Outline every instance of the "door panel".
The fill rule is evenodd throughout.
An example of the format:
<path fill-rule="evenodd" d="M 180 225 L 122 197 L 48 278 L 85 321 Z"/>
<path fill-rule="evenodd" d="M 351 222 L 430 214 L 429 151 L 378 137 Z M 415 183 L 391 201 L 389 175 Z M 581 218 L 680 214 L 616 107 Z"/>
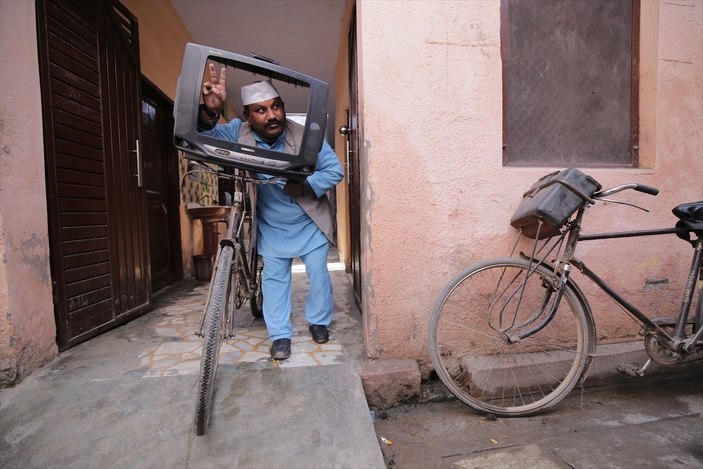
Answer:
<path fill-rule="evenodd" d="M 358 307 L 363 313 L 362 304 L 361 250 L 361 230 L 360 199 L 361 175 L 359 157 L 358 110 L 357 52 L 356 45 L 356 32 L 355 9 L 352 14 L 349 37 L 349 62 L 350 106 L 347 125 L 349 129 L 348 139 L 349 149 L 348 159 L 349 163 L 349 202 L 351 247 L 351 265 L 354 295 Z"/>
<path fill-rule="evenodd" d="M 101 80 L 103 96 L 108 96 L 108 100 L 103 99 L 103 120 L 110 125 L 104 125 L 108 145 L 106 155 L 108 200 L 111 249 L 115 254 L 112 273 L 115 290 L 114 302 L 117 316 L 126 315 L 148 303 L 150 294 L 145 198 L 138 176 L 140 169 L 137 164 L 140 114 L 140 99 L 138 49 L 136 21 L 119 3 L 101 2 L 104 12 L 102 16 L 104 23 L 104 39 L 101 43 L 103 61 L 101 61 Z"/>
<path fill-rule="evenodd" d="M 149 301 L 149 277 L 143 190 L 138 187 L 133 177 L 136 167 L 134 150 L 139 136 L 139 71 L 136 21 L 118 2 L 107 0 L 88 2 L 70 2 L 55 0 L 39 0 L 37 4 L 44 129 L 52 278 L 57 326 L 57 342 L 62 351 L 143 312 Z"/>
<path fill-rule="evenodd" d="M 182 277 L 178 204 L 179 184 L 177 163 L 178 159 L 170 137 L 173 135 L 173 103 L 145 80 L 142 84 L 141 119 L 141 140 L 149 232 L 150 262 L 152 277 L 152 291 L 156 291 Z"/>

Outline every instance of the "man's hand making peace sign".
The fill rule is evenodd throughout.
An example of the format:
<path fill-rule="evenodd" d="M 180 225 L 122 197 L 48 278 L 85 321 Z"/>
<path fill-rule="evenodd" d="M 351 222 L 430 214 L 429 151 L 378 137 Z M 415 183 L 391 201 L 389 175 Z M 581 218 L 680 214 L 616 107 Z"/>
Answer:
<path fill-rule="evenodd" d="M 226 97 L 226 67 L 222 67 L 218 78 L 214 64 L 210 62 L 209 66 L 210 80 L 203 83 L 202 94 L 204 103 L 208 114 L 215 115 L 219 115 L 224 108 Z"/>

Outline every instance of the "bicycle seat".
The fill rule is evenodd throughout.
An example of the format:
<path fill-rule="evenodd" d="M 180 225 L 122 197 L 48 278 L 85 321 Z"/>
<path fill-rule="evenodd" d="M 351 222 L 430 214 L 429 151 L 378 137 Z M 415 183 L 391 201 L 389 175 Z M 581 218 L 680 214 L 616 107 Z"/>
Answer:
<path fill-rule="evenodd" d="M 672 211 L 673 214 L 680 219 L 686 221 L 703 222 L 703 200 L 698 202 L 688 203 L 682 204 L 674 208 Z"/>
<path fill-rule="evenodd" d="M 672 209 L 672 212 L 679 220 L 676 225 L 677 228 L 682 228 L 699 235 L 703 235 L 703 201 L 682 204 Z M 687 236 L 683 234 L 678 234 L 680 238 L 690 242 L 695 246 L 695 243 Z"/>

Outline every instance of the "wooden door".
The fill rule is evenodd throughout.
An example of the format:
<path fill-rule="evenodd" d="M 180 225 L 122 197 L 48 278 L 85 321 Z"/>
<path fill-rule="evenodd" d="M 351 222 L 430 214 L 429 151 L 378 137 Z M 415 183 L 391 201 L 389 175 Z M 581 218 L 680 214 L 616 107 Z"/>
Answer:
<path fill-rule="evenodd" d="M 145 200 L 137 169 L 140 111 L 138 34 L 136 19 L 116 0 L 70 2 L 55 0 L 38 0 L 37 7 L 42 94 L 52 277 L 59 349 L 63 350 L 94 336 L 143 312 L 150 302 L 148 250 L 146 231 Z"/>
<path fill-rule="evenodd" d="M 146 193 L 149 234 L 150 265 L 152 276 L 152 292 L 160 289 L 178 279 L 182 278 L 182 270 L 178 205 L 179 183 L 176 150 L 172 143 L 173 127 L 173 103 L 146 80 L 142 80 L 141 125 L 142 169 L 144 173 L 144 185 Z"/>

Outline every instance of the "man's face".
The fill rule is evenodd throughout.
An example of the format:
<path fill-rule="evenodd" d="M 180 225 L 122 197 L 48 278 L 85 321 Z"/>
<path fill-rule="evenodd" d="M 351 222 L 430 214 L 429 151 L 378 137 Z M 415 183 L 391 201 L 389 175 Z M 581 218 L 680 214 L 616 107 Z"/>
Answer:
<path fill-rule="evenodd" d="M 244 116 L 259 136 L 267 142 L 274 142 L 280 135 L 283 131 L 286 118 L 284 104 L 280 97 L 276 97 L 263 102 L 251 104 L 245 107 L 244 112 Z"/>

